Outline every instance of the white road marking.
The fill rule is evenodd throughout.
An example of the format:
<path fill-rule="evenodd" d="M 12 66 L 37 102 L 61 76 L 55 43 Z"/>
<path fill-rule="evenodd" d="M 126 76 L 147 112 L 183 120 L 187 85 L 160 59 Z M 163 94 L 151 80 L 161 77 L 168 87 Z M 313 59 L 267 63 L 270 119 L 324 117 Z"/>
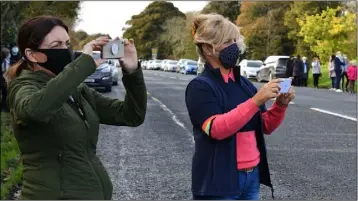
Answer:
<path fill-rule="evenodd" d="M 170 77 L 171 79 L 175 79 L 175 77 Z"/>
<path fill-rule="evenodd" d="M 190 79 L 183 78 L 179 78 L 180 80 L 184 80 L 188 81 Z"/>
<path fill-rule="evenodd" d="M 327 114 L 334 115 L 332 116 L 337 116 L 343 118 L 354 121 L 357 121 L 357 118 L 352 117 L 336 113 L 325 110 L 324 110 L 317 108 L 309 108 L 312 110 Z"/>
<path fill-rule="evenodd" d="M 151 95 L 152 100 L 153 100 L 158 103 L 161 108 L 165 111 L 169 113 L 171 115 L 172 119 L 174 122 L 175 123 L 184 129 L 189 137 L 190 137 L 192 143 L 194 143 L 194 138 L 191 132 L 185 127 L 184 123 L 182 123 L 170 109 L 163 103 L 158 99 L 152 96 Z"/>
<path fill-rule="evenodd" d="M 289 104 L 296 104 L 294 102 L 290 102 Z"/>

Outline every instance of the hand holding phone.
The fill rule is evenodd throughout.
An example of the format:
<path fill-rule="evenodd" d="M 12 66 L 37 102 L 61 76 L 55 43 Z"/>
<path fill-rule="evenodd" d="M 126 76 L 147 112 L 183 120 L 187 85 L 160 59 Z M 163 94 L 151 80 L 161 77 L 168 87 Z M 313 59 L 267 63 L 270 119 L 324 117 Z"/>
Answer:
<path fill-rule="evenodd" d="M 109 42 L 105 45 L 102 47 L 101 54 L 101 58 L 104 59 L 116 59 L 123 58 L 124 56 L 124 40 L 120 39 L 116 39 Z"/>
<path fill-rule="evenodd" d="M 292 79 L 288 78 L 286 79 L 281 79 L 282 81 L 280 83 L 280 93 L 288 93 L 291 86 Z"/>

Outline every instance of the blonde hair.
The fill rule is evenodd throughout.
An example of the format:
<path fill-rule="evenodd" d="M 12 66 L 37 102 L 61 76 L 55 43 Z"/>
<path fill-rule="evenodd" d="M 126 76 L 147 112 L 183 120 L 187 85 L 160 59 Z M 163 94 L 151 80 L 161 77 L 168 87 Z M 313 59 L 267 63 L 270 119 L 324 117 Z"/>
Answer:
<path fill-rule="evenodd" d="M 238 26 L 237 26 L 226 18 L 221 15 L 217 14 L 200 14 L 193 19 L 192 26 L 192 35 L 194 41 L 197 45 L 196 49 L 198 54 L 199 54 L 200 60 L 204 61 L 206 60 L 201 48 L 197 47 L 201 44 L 210 44 L 213 48 L 213 52 L 214 54 L 215 48 L 223 44 L 228 40 L 233 39 L 235 40 L 242 54 L 245 49 L 244 41 L 244 37 L 240 34 L 240 30 Z"/>

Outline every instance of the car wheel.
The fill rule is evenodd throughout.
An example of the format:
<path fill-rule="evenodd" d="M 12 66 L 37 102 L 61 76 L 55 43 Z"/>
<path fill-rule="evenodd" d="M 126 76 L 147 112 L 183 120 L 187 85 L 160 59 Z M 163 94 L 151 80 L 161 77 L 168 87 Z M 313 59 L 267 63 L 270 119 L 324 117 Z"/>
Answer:
<path fill-rule="evenodd" d="M 117 80 L 116 82 L 115 80 L 113 83 L 114 86 L 117 86 L 118 84 Z"/>

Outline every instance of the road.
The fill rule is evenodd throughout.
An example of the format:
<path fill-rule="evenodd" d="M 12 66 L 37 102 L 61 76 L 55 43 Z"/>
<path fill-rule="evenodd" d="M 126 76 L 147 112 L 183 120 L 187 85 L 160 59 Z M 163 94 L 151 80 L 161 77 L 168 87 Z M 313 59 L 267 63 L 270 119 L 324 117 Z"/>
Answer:
<path fill-rule="evenodd" d="M 357 148 L 356 96 L 352 95 L 306 88 L 296 88 L 296 96 L 294 103 L 290 105 L 284 122 L 272 135 L 266 137 L 267 141 L 268 156 L 275 192 L 275 199 L 315 200 L 320 199 L 344 200 L 357 198 Z M 191 132 L 191 127 L 186 108 L 184 98 L 185 88 L 194 75 L 182 75 L 173 73 L 145 70 L 144 74 L 148 92 L 148 107 L 145 123 L 137 128 L 118 127 L 101 125 L 98 153 L 109 173 L 114 187 L 113 200 L 141 199 L 191 199 L 190 184 L 190 174 L 193 149 L 193 140 Z M 105 94 L 112 97 L 123 98 L 125 92 L 122 84 L 114 87 L 112 92 Z M 261 199 L 272 199 L 268 187 L 261 187 Z M 268 107 L 273 103 L 269 100 Z M 254 83 L 258 88 L 260 84 Z"/>

